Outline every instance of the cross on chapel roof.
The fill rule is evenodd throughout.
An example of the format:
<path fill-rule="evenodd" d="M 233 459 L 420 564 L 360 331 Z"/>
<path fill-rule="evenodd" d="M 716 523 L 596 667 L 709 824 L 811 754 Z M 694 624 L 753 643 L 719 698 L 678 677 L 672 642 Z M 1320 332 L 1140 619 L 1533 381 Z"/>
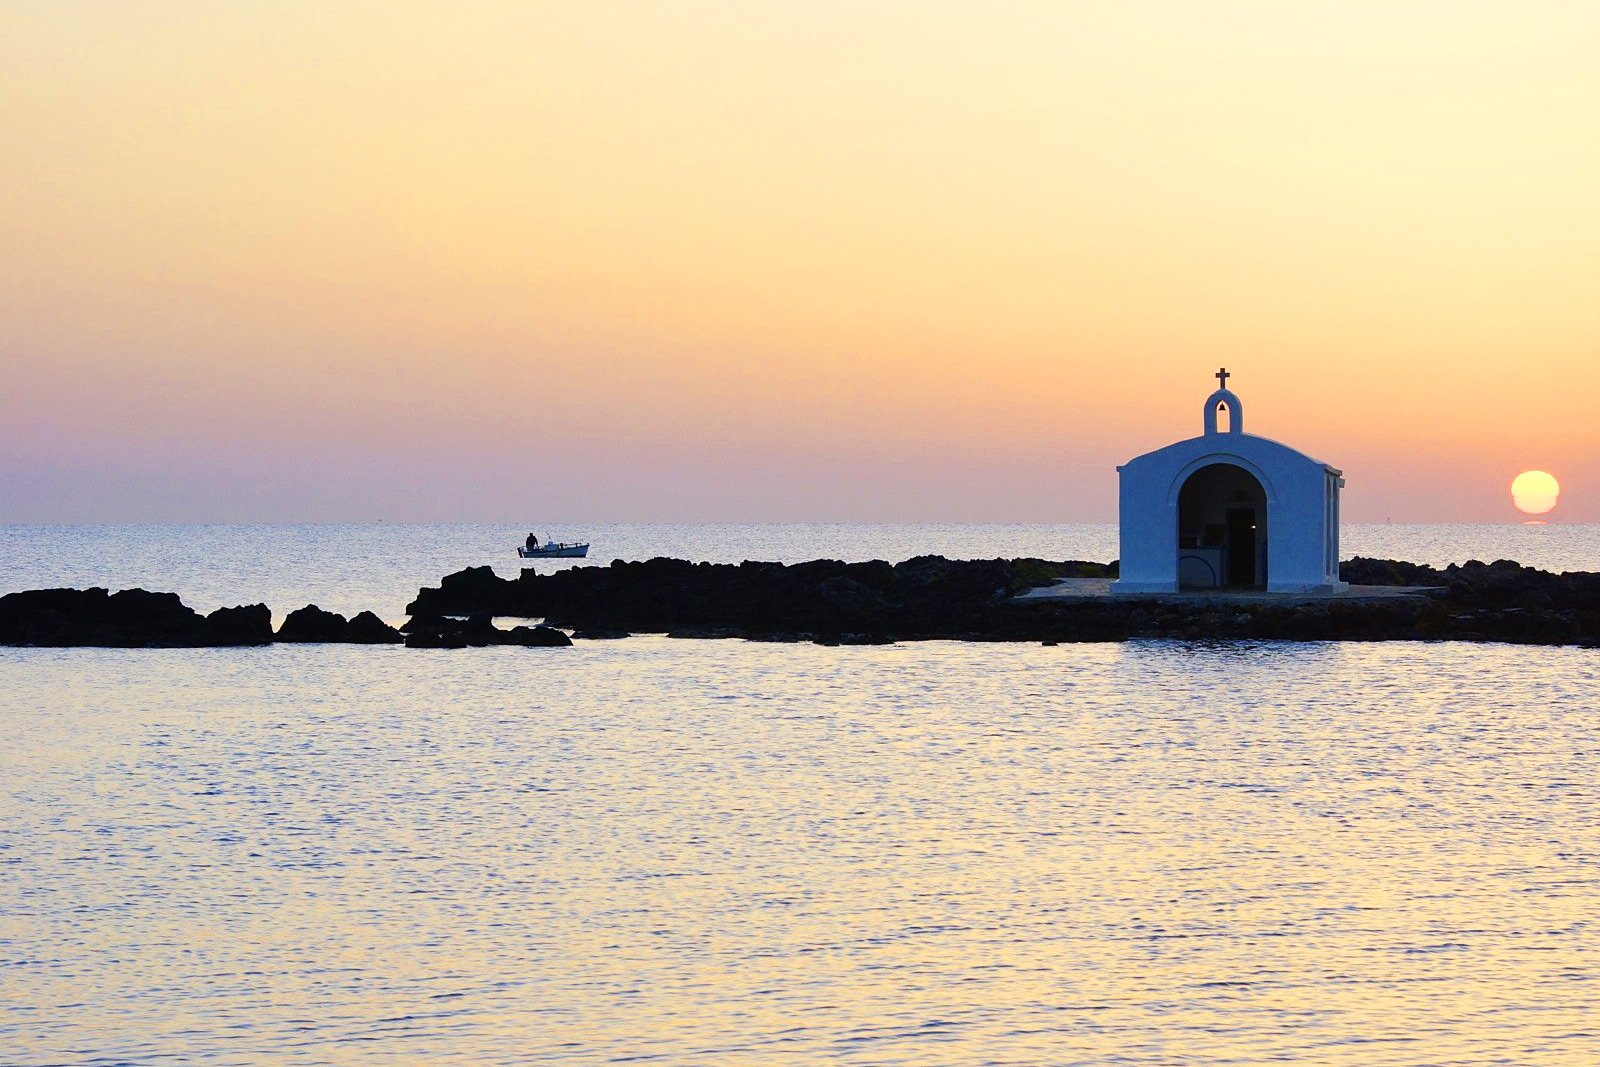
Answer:
<path fill-rule="evenodd" d="M 1229 412 L 1227 432 L 1234 433 L 1242 433 L 1242 408 L 1239 398 L 1227 388 L 1227 381 L 1232 376 L 1224 366 L 1214 374 L 1221 386 L 1207 398 L 1204 413 L 1204 431 L 1207 436 L 1217 433 L 1218 412 L 1225 407 Z"/>

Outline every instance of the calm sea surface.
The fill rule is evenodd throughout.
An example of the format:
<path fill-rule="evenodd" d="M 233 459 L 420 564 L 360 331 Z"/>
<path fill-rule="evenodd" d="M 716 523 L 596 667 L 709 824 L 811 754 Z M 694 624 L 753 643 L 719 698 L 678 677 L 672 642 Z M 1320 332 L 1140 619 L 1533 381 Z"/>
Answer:
<path fill-rule="evenodd" d="M 558 650 L 275 647 L 239 650 L 0 650 L 0 1064 L 687 1064 L 1592 1065 L 1600 1052 L 1600 651 L 1455 644 L 914 645 L 835 648 L 638 638 Z M 397 617 L 417 586 L 473 562 L 515 573 L 509 527 L 0 528 L 0 590 L 59 584 L 172 588 L 197 607 L 264 599 L 281 613 L 305 601 Z M 1032 555 L 1111 559 L 1112 527 L 629 527 L 592 527 L 597 562 L 662 554 L 713 559 Z M 1600 569 L 1593 527 L 1349 527 L 1346 552 L 1434 561 L 1508 557 L 1556 569 Z"/>

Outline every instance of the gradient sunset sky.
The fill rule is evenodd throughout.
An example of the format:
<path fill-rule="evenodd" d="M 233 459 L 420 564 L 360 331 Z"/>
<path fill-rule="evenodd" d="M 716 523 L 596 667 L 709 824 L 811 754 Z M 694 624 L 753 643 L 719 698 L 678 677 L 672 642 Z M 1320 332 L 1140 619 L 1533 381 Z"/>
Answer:
<path fill-rule="evenodd" d="M 1345 469 L 1348 520 L 1516 521 L 1508 483 L 1529 466 L 1554 472 L 1564 490 L 1553 520 L 1600 522 L 1600 5 L 1581 2 L 1110 3 L 280 3 L 7 3 L 0 23 L 0 521 L 1114 521 L 1117 462 L 1199 431 L 1201 403 L 1225 363 L 1255 431 Z"/>

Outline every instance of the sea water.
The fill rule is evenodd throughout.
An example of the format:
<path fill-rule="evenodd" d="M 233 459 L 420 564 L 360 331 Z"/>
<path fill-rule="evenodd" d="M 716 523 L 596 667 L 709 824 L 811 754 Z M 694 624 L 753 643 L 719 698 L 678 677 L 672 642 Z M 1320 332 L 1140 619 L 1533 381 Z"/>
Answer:
<path fill-rule="evenodd" d="M 51 1064 L 1097 1064 L 1580 1065 L 1600 1062 L 1600 803 L 1600 651 L 1496 645 L 1134 642 L 1055 646 L 939 642 L 840 648 L 640 637 L 558 650 L 316 647 L 192 650 L 0 649 L 0 1064 Z M 4 589 L 63 583 L 170 587 L 201 608 L 244 599 L 381 610 L 459 565 L 496 561 L 523 531 L 491 528 L 276 528 L 7 531 Z M 1040 528 L 1059 539 L 1033 548 L 1007 527 L 771 528 L 748 554 L 707 528 L 632 528 L 639 547 L 595 555 L 895 559 L 922 552 L 1111 558 L 1106 528 Z M 1479 556 L 1594 570 L 1587 527 L 1451 537 L 1442 527 L 1404 552 L 1346 530 L 1350 551 L 1442 562 Z M 92 541 L 114 555 L 99 570 L 78 551 Z M 274 554 L 222 549 L 251 537 Z"/>

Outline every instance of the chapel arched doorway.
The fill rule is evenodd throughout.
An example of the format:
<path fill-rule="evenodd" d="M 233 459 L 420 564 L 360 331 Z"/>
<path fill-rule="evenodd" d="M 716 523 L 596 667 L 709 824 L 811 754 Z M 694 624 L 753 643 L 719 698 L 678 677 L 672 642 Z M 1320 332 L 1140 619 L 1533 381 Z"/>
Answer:
<path fill-rule="evenodd" d="M 1180 587 L 1199 588 L 1236 587 L 1264 587 L 1267 583 L 1268 506 L 1264 487 L 1251 472 L 1235 464 L 1220 462 L 1203 466 L 1188 476 L 1178 495 L 1178 580 Z"/>

